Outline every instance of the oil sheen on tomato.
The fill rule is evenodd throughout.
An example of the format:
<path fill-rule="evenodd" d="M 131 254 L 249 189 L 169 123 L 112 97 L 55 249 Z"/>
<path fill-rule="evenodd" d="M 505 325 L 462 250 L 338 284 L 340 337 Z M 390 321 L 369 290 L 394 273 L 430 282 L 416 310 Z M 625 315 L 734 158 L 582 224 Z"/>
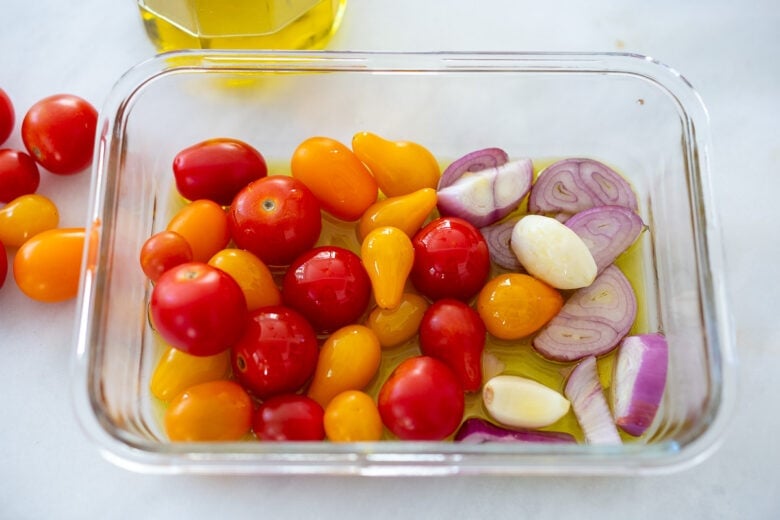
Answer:
<path fill-rule="evenodd" d="M 159 51 L 196 48 L 209 49 L 227 48 L 238 49 L 321 49 L 339 26 L 346 0 L 235 0 L 228 2 L 217 0 L 138 0 L 139 9 L 148 35 Z"/>
<path fill-rule="evenodd" d="M 532 338 L 509 341 L 500 340 L 488 335 L 484 352 L 498 359 L 503 366 L 502 373 L 517 375 L 535 380 L 563 394 L 566 378 L 576 363 L 560 363 L 547 360 L 535 352 L 531 344 Z M 637 316 L 629 334 L 648 332 L 648 304 L 645 285 L 643 241 L 641 236 L 638 241 L 619 257 L 616 262 L 631 283 L 637 298 Z M 364 391 L 376 399 L 382 385 L 396 367 L 405 359 L 420 354 L 419 342 L 416 337 L 406 343 L 390 349 L 383 349 L 380 367 L 376 375 Z M 317 245 L 336 245 L 360 254 L 360 247 L 354 223 L 344 222 L 323 213 L 323 223 L 321 235 Z M 571 409 L 563 418 L 542 430 L 566 432 L 576 437 L 580 442 L 584 442 L 584 435 Z M 616 351 L 598 358 L 598 369 L 605 396 L 609 396 Z M 483 406 L 480 391 L 466 394 L 464 418 L 475 417 L 490 419 Z M 554 163 L 556 159 L 534 160 L 535 176 L 545 167 Z M 269 170 L 279 173 L 288 171 L 289 166 L 281 162 L 275 164 L 269 162 Z M 175 194 L 171 215 L 184 201 Z M 492 266 L 490 278 L 508 271 Z M 635 438 L 621 432 L 624 442 L 636 442 Z M 516 212 L 523 215 L 526 211 L 526 198 Z M 395 439 L 385 428 L 383 439 Z M 406 291 L 416 292 L 411 283 L 407 283 Z M 284 273 L 276 272 L 275 276 L 279 277 Z M 429 221 L 439 215 L 432 214 Z M 442 163 L 443 169 L 448 163 Z"/>

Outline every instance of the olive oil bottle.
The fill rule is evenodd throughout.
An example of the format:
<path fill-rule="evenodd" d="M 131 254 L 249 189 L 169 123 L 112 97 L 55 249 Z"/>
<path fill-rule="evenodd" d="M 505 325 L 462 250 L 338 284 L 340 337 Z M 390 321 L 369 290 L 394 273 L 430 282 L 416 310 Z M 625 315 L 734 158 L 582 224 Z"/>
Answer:
<path fill-rule="evenodd" d="M 138 0 L 139 9 L 147 34 L 160 52 L 182 49 L 315 49 L 322 48 L 339 26 L 346 0 Z"/>

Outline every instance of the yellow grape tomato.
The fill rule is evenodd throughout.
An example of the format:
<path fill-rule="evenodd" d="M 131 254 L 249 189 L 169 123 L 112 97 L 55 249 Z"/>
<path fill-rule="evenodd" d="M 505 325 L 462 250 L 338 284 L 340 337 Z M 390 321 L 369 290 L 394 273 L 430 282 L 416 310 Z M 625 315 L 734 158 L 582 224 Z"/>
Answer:
<path fill-rule="evenodd" d="M 150 381 L 150 390 L 155 397 L 164 401 L 169 401 L 189 387 L 197 384 L 226 378 L 230 372 L 230 352 L 226 351 L 212 356 L 194 356 L 168 346 L 155 368 Z"/>
<path fill-rule="evenodd" d="M 245 296 L 248 310 L 252 311 L 265 306 L 277 305 L 281 303 L 281 294 L 273 278 L 271 271 L 262 260 L 249 251 L 231 248 L 219 251 L 209 260 L 209 264 L 229 274 L 238 284 Z"/>
<path fill-rule="evenodd" d="M 351 442 L 376 441 L 381 439 L 383 431 L 383 424 L 376 403 L 369 395 L 361 391 L 352 390 L 340 393 L 331 400 L 325 408 L 323 421 L 326 434 L 329 440 L 335 442 Z"/>
<path fill-rule="evenodd" d="M 59 223 L 59 213 L 55 204 L 45 196 L 37 194 L 28 194 L 13 199 L 0 210 L 0 242 L 9 247 L 19 247 L 28 239 L 40 232 L 56 228 Z"/>
<path fill-rule="evenodd" d="M 166 432 L 171 441 L 191 442 L 206 441 L 233 441 L 241 439 L 250 432 L 253 409 L 252 401 L 248 393 L 236 382 L 225 380 L 217 380 L 191 386 L 172 400 L 165 413 L 164 420 Z"/>
<path fill-rule="evenodd" d="M 85 240 L 85 228 L 58 228 L 41 232 L 26 241 L 19 249 L 14 257 L 13 270 L 14 279 L 21 291 L 32 299 L 44 302 L 57 302 L 71 299 L 77 295 L 80 277 L 80 272 Z"/>
<path fill-rule="evenodd" d="M 399 305 L 393 309 L 384 309 L 377 307 L 371 312 L 367 320 L 367 326 L 373 330 L 377 337 L 382 348 L 390 348 L 401 345 L 414 337 L 418 332 L 423 316 L 429 305 L 426 299 L 414 293 L 407 292 L 402 295 Z"/>
<path fill-rule="evenodd" d="M 400 229 L 390 226 L 384 226 L 371 231 L 364 240 L 361 246 L 361 257 L 371 282 L 375 299 L 378 306 L 384 309 L 394 309 L 400 304 L 407 279 L 412 268 L 414 257 L 414 248 L 408 235 Z"/>

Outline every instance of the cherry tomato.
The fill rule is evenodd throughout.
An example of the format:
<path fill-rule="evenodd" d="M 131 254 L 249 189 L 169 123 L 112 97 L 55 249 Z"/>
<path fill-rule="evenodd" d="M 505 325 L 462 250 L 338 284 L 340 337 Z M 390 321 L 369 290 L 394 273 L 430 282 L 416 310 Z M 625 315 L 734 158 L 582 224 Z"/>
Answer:
<path fill-rule="evenodd" d="M 322 224 L 319 202 L 308 188 L 298 180 L 284 176 L 270 176 L 250 183 L 237 194 L 230 208 L 229 215 L 230 232 L 238 247 L 249 250 L 268 265 L 275 266 L 287 265 L 299 255 L 313 247 L 320 235 Z"/>
<path fill-rule="evenodd" d="M 251 182 L 267 175 L 267 166 L 263 155 L 250 145 L 240 140 L 229 138 L 215 138 L 195 144 L 179 152 L 174 158 L 173 168 L 177 189 L 182 196 L 190 200 L 209 199 L 223 206 L 230 205 L 235 195 L 245 186 Z"/>
<path fill-rule="evenodd" d="M 425 311 L 428 307 L 428 302 L 422 297 L 413 293 L 404 293 L 398 306 L 394 309 L 383 309 L 378 307 L 371 311 L 366 323 L 374 332 L 383 348 L 389 348 L 397 346 L 413 338 L 417 333 Z"/>
<path fill-rule="evenodd" d="M 414 248 L 414 263 L 410 276 L 415 287 L 426 296 L 434 300 L 444 298 L 455 298 L 466 302 L 478 293 L 488 278 L 490 267 L 490 259 L 487 243 L 477 228 L 463 219 L 452 217 L 443 217 L 432 221 L 415 235 L 412 241 Z"/>
<path fill-rule="evenodd" d="M 441 440 L 452 434 L 460 424 L 465 406 L 464 392 L 456 376 L 443 362 L 429 356 L 416 356 L 405 360 L 396 368 L 381 388 L 378 397 L 378 408 L 384 425 L 401 440 Z"/>
<path fill-rule="evenodd" d="M 85 228 L 58 228 L 41 232 L 26 241 L 19 249 L 14 257 L 13 270 L 14 278 L 21 291 L 32 299 L 45 302 L 57 302 L 75 297 L 78 291 L 81 263 L 85 240 Z"/>
<path fill-rule="evenodd" d="M 0 240 L 10 247 L 19 247 L 32 237 L 40 232 L 56 228 L 59 222 L 59 212 L 54 203 L 46 197 L 38 194 L 30 194 L 20 196 L 10 202 L 0 210 Z"/>
<path fill-rule="evenodd" d="M 203 199 L 189 202 L 175 214 L 167 225 L 167 230 L 175 232 L 184 237 L 191 247 L 194 261 L 206 262 L 216 253 L 227 246 L 230 240 L 230 233 L 227 214 L 220 205 L 210 200 Z"/>
<path fill-rule="evenodd" d="M 324 210 L 337 218 L 348 221 L 356 220 L 376 201 L 378 194 L 378 186 L 372 174 L 350 149 L 338 141 L 324 137 L 312 137 L 301 143 L 294 151 L 291 162 L 292 176 L 305 184 L 320 202 Z"/>
<path fill-rule="evenodd" d="M 0 240 L 0 289 L 4 284 L 7 276 L 8 268 L 8 262 L 7 253 L 3 244 Z"/>
<path fill-rule="evenodd" d="M 321 347 L 315 372 L 308 390 L 307 395 L 324 407 L 336 395 L 347 390 L 360 390 L 367 386 L 377 372 L 381 358 L 381 347 L 377 338 L 370 328 L 360 325 L 349 325 L 341 328 L 328 337 Z"/>
<path fill-rule="evenodd" d="M 276 395 L 295 392 L 303 386 L 311 377 L 316 367 L 318 356 L 318 345 L 316 335 L 307 321 L 297 312 L 281 306 L 259 308 L 250 314 L 245 333 L 231 348 L 231 358 L 234 375 L 240 383 L 258 398 L 263 399 Z"/>
<path fill-rule="evenodd" d="M 421 323 L 419 336 L 421 353 L 436 358 L 446 363 L 458 378 L 464 390 L 470 392 L 480 390 L 482 382 L 482 358 L 486 337 L 486 328 L 477 312 L 463 302 L 453 299 L 443 299 L 435 302 L 426 310 Z"/>
<path fill-rule="evenodd" d="M 0 202 L 6 203 L 22 195 L 34 193 L 38 188 L 40 180 L 40 176 L 38 168 L 34 160 L 28 155 L 20 151 L 9 149 L 0 149 Z"/>
<path fill-rule="evenodd" d="M 335 246 L 323 246 L 311 250 L 303 254 L 290 265 L 283 279 L 282 296 L 285 304 L 301 313 L 312 325 L 317 332 L 329 332 L 351 323 L 357 322 L 368 306 L 371 296 L 371 282 L 358 256 L 349 250 Z"/>
<path fill-rule="evenodd" d="M 413 264 L 414 250 L 410 239 L 406 233 L 400 229 L 390 226 L 384 226 L 372 230 L 364 239 L 361 246 L 361 257 L 371 282 L 375 299 L 378 306 L 385 309 L 394 309 L 400 304 L 406 283 Z"/>
<path fill-rule="evenodd" d="M 6 92 L 0 87 L 0 145 L 5 142 L 12 132 L 15 118 L 15 116 L 12 102 Z"/>
<path fill-rule="evenodd" d="M 405 195 L 387 198 L 377 202 L 368 208 L 360 218 L 357 229 L 358 238 L 361 242 L 369 232 L 379 227 L 390 226 L 402 229 L 410 238 L 419 230 L 436 206 L 437 200 L 436 189 L 424 188 Z"/>
<path fill-rule="evenodd" d="M 422 145 L 408 141 L 392 141 L 368 132 L 361 132 L 354 135 L 352 141 L 352 148 L 357 156 L 369 167 L 383 193 L 389 197 L 405 195 L 424 188 L 436 189 L 441 173 L 438 162 L 432 153 Z"/>
<path fill-rule="evenodd" d="M 220 270 L 200 262 L 188 262 L 169 269 L 160 276 L 152 291 L 149 305 L 151 322 L 162 338 L 172 346 L 192 355 L 201 356 L 214 355 L 226 350 L 240 338 L 246 326 L 247 312 L 244 295 L 237 283 L 227 274 Z"/>
<path fill-rule="evenodd" d="M 140 262 L 143 272 L 152 282 L 156 282 L 163 273 L 173 267 L 193 260 L 192 248 L 183 236 L 173 231 L 166 230 L 157 233 L 148 238 L 142 246 L 140 254 Z"/>
<path fill-rule="evenodd" d="M 49 171 L 56 174 L 72 174 L 84 170 L 92 161 L 98 113 L 88 101 L 76 96 L 67 94 L 58 94 L 40 100 L 29 109 L 22 122 L 21 136 L 28 153 L 40 164 Z"/>
<path fill-rule="evenodd" d="M 484 286 L 477 299 L 477 309 L 489 332 L 497 338 L 511 340 L 527 337 L 540 329 L 559 312 L 563 304 L 563 297 L 556 289 L 529 275 L 517 273 L 509 273 L 495 277 Z"/>
<path fill-rule="evenodd" d="M 209 260 L 209 264 L 222 270 L 230 275 L 240 286 L 246 299 L 248 310 L 252 311 L 265 306 L 279 305 L 281 301 L 281 294 L 268 267 L 258 258 L 248 251 L 230 248 L 219 251 Z"/>
<path fill-rule="evenodd" d="M 252 426 L 255 434 L 260 441 L 322 441 L 325 437 L 323 422 L 323 410 L 321 406 L 310 398 L 300 395 L 289 394 L 273 397 L 264 402 L 253 415 Z"/>
<path fill-rule="evenodd" d="M 172 442 L 233 441 L 239 440 L 250 432 L 253 408 L 251 399 L 245 390 L 235 382 L 223 380 L 217 380 L 194 385 L 174 398 L 165 412 L 164 421 L 167 435 Z"/>
<path fill-rule="evenodd" d="M 323 423 L 327 438 L 334 442 L 363 442 L 380 440 L 383 432 L 383 426 L 377 406 L 371 396 L 361 391 L 353 390 L 348 390 L 337 395 L 329 402 L 324 411 Z"/>
<path fill-rule="evenodd" d="M 228 350 L 212 356 L 193 356 L 173 347 L 167 347 L 163 355 L 156 366 L 150 381 L 150 390 L 155 397 L 164 401 L 169 401 L 188 388 L 194 385 L 211 381 L 225 379 L 230 373 L 230 355 Z"/>

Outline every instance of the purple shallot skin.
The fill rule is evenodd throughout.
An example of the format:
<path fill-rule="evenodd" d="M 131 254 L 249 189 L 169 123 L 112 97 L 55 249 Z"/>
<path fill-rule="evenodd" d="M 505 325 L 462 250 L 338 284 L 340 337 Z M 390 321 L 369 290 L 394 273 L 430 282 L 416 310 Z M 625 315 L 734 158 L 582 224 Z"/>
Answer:
<path fill-rule="evenodd" d="M 491 442 L 549 443 L 560 444 L 567 444 L 576 443 L 576 439 L 572 435 L 562 432 L 535 430 L 518 430 L 503 428 L 480 418 L 470 418 L 465 420 L 453 438 L 457 442 L 480 444 Z"/>

